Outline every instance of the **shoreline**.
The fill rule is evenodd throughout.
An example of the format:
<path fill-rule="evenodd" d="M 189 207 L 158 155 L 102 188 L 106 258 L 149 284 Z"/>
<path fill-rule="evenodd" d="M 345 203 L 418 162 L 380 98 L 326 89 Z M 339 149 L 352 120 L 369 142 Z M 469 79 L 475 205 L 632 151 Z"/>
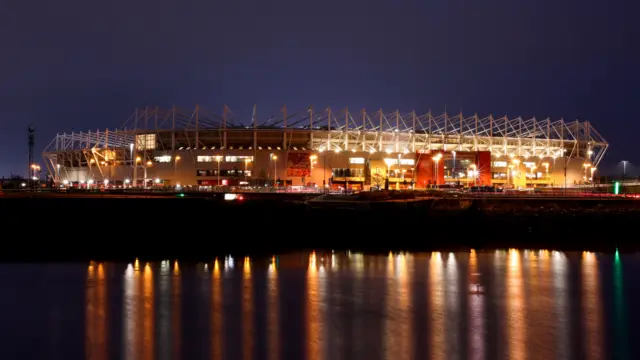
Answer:
<path fill-rule="evenodd" d="M 358 204 L 313 203 L 296 200 L 267 199 L 246 201 L 230 201 L 196 198 L 62 198 L 0 198 L 0 229 L 4 239 L 0 261 L 21 260 L 125 259 L 136 258 L 170 259 L 177 258 L 206 260 L 225 254 L 268 255 L 313 249 L 348 250 L 368 253 L 409 252 L 507 248 L 615 252 L 640 252 L 640 242 L 635 235 L 635 226 L 640 220 L 640 200 L 574 200 L 556 201 L 552 199 L 432 199 L 408 202 L 372 202 L 365 206 Z"/>

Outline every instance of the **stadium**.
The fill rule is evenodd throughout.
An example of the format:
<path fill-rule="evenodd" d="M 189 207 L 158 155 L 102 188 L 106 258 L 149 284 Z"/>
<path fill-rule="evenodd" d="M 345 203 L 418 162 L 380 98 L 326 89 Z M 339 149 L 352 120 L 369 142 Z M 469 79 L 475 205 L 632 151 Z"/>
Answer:
<path fill-rule="evenodd" d="M 474 186 L 497 186 L 509 188 L 568 187 L 592 183 L 595 172 L 608 147 L 608 143 L 588 121 L 545 120 L 457 114 L 423 114 L 379 111 L 374 112 L 307 108 L 290 115 L 284 106 L 279 115 L 259 120 L 255 106 L 250 121 L 241 121 L 226 105 L 220 117 L 196 105 L 194 110 L 152 108 L 136 109 L 121 128 L 57 134 L 43 152 L 44 163 L 56 186 L 85 188 L 98 187 L 195 187 L 204 190 L 218 186 L 289 187 L 325 187 L 363 189 L 387 186 L 392 189 L 424 188 L 447 185 Z"/>

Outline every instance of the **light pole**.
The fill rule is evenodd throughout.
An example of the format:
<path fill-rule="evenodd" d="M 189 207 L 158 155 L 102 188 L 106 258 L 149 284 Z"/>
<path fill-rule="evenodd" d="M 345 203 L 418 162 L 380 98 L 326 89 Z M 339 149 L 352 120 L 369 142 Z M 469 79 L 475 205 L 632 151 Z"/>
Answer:
<path fill-rule="evenodd" d="M 313 173 L 313 167 L 318 157 L 316 156 L 318 155 L 312 154 L 314 155 L 310 155 L 310 182 L 313 182 L 313 177 L 312 179 Z"/>
<path fill-rule="evenodd" d="M 439 180 L 438 176 L 439 168 L 438 163 L 439 165 L 439 161 L 442 157 L 442 155 L 443 154 L 439 153 L 432 157 L 433 162 L 434 160 L 435 170 L 435 187 L 438 188 L 438 180 Z"/>
<path fill-rule="evenodd" d="M 221 156 L 216 156 L 217 166 L 217 185 L 219 188 L 220 184 L 220 168 Z"/>
<path fill-rule="evenodd" d="M 61 176 L 59 175 L 61 175 L 60 170 L 60 164 L 56 164 L 57 170 L 57 179 L 56 183 L 59 183 L 60 181 Z"/>
<path fill-rule="evenodd" d="M 272 155 L 272 159 L 274 163 L 274 177 L 273 181 L 274 187 L 275 189 L 277 185 L 277 160 L 278 158 L 276 154 Z"/>
<path fill-rule="evenodd" d="M 452 173 L 453 171 L 454 184 L 455 182 L 457 186 L 457 180 L 456 163 L 456 151 L 454 150 L 452 151 L 453 159 L 453 166 Z"/>
<path fill-rule="evenodd" d="M 142 161 L 141 157 L 137 156 L 134 161 L 133 176 L 133 180 L 132 178 L 134 188 L 137 187 L 137 170 L 139 165 L 138 164 Z M 92 158 L 91 160 L 93 160 Z"/>
<path fill-rule="evenodd" d="M 584 175 L 585 181 L 585 186 L 588 181 L 589 181 L 588 170 L 591 165 L 590 163 L 585 163 L 583 164 L 585 171 L 584 169 L 585 177 Z"/>
<path fill-rule="evenodd" d="M 473 181 L 473 184 L 475 187 L 476 183 L 477 168 L 475 164 L 471 164 L 470 167 L 471 170 L 469 172 Z"/>
<path fill-rule="evenodd" d="M 555 188 L 556 174 L 556 155 L 555 155 L 551 158 L 553 158 L 553 185 Z"/>
<path fill-rule="evenodd" d="M 178 177 L 177 176 L 177 169 L 178 163 L 181 159 L 182 158 L 178 155 L 176 155 L 174 159 L 174 178 Z"/>
<path fill-rule="evenodd" d="M 516 173 L 512 173 L 513 187 L 515 190 L 516 186 L 516 175 L 517 175 L 519 171 L 519 168 L 520 160 L 516 158 L 511 160 L 514 166 L 515 172 Z M 526 181 L 526 178 L 525 179 Z"/>
<path fill-rule="evenodd" d="M 146 190 L 147 186 L 147 178 L 148 174 L 147 171 L 148 167 L 152 166 L 153 163 L 149 160 L 145 163 L 144 170 L 144 187 Z"/>
<path fill-rule="evenodd" d="M 132 177 L 134 176 L 135 170 L 135 161 L 133 153 L 134 149 L 134 144 L 132 143 L 131 142 L 129 146 L 130 148 L 130 157 L 132 172 Z M 135 182 L 135 179 L 134 180 Z"/>
<path fill-rule="evenodd" d="M 245 182 L 249 181 L 248 180 L 247 171 L 249 161 L 250 162 L 252 161 L 249 159 L 245 159 L 245 168 L 244 170 Z"/>
<path fill-rule="evenodd" d="M 624 160 L 622 161 L 623 167 L 622 182 L 622 186 L 624 189 L 624 185 L 626 176 L 626 166 L 628 162 L 629 161 Z"/>

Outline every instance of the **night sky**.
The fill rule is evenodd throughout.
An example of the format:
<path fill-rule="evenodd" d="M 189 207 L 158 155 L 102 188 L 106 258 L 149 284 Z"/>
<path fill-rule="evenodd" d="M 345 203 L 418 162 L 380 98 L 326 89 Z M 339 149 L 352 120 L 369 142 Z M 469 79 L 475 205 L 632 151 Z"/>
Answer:
<path fill-rule="evenodd" d="M 636 1 L 554 0 L 458 0 L 390 1 L 374 0 L 276 1 L 223 1 L 115 0 L 98 2 L 85 0 L 49 1 L 6 0 L 0 10 L 0 176 L 12 173 L 26 174 L 28 123 L 37 125 L 37 156 L 57 132 L 120 127 L 136 106 L 193 107 L 197 104 L 221 114 L 225 102 L 240 117 L 250 118 L 252 105 L 257 104 L 260 118 L 277 115 L 284 102 L 291 111 L 308 106 L 358 109 L 444 112 L 445 104 L 450 113 L 515 116 L 590 121 L 611 144 L 600 171 L 619 174 L 620 160 L 628 160 L 640 167 L 638 105 L 640 97 L 640 24 L 636 18 L 640 7 Z"/>

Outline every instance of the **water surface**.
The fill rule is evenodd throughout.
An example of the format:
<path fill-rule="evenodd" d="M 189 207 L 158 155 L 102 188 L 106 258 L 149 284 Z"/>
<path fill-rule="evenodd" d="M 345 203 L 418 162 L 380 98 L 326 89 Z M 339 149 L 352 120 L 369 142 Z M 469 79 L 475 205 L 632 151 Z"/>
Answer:
<path fill-rule="evenodd" d="M 274 359 L 398 359 L 523 359 L 639 359 L 640 312 L 634 304 L 640 303 L 640 256 L 512 250 L 491 252 L 369 255 L 319 253 L 287 255 L 271 259 L 225 258 L 208 263 L 190 264 L 173 261 L 128 264 L 106 263 L 76 264 L 0 264 L 0 359 L 141 359 L 240 359 L 245 360 Z"/>

